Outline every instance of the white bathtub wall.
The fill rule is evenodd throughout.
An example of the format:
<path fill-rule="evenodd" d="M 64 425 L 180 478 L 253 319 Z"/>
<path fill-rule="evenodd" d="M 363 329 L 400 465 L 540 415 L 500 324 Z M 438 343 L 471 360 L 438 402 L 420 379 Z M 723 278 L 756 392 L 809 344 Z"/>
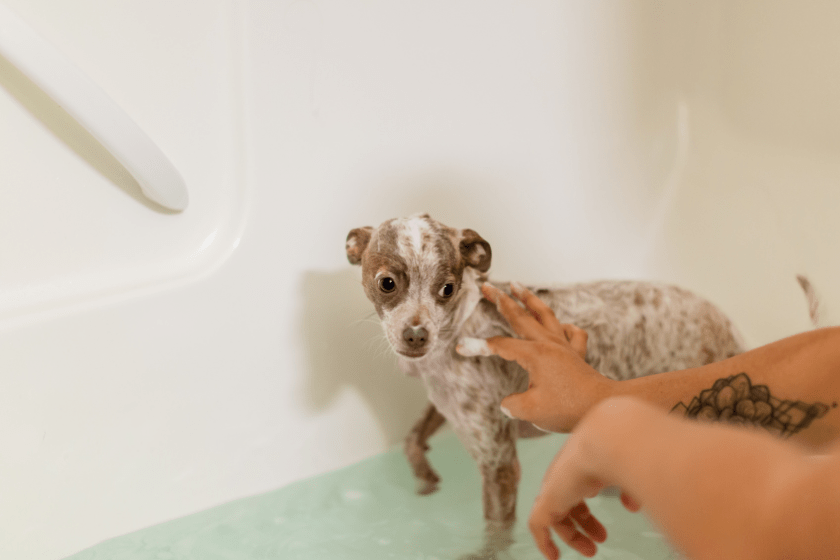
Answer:
<path fill-rule="evenodd" d="M 840 233 L 836 219 L 840 201 L 840 43 L 837 24 L 840 6 L 830 1 L 799 3 L 775 0 L 770 2 L 747 1 L 706 3 L 700 7 L 657 14 L 671 19 L 659 51 L 665 54 L 665 71 L 673 76 L 689 108 L 690 143 L 688 157 L 655 245 L 651 274 L 688 284 L 711 296 L 734 317 L 754 346 L 810 327 L 794 277 L 798 272 L 808 275 L 820 293 L 823 304 L 821 325 L 838 324 L 840 261 L 836 256 Z"/>
<path fill-rule="evenodd" d="M 837 307 L 834 211 L 837 207 L 840 50 L 834 4 L 752 1 L 680 4 L 660 2 L 302 1 L 86 0 L 70 7 L 56 0 L 8 0 L 8 4 L 70 55 L 159 142 L 188 180 L 192 206 L 182 214 L 166 214 L 141 201 L 135 185 L 77 130 L 63 131 L 61 115 L 0 60 L 0 425 L 0 558 L 55 559 L 108 537 L 346 465 L 399 442 L 425 403 L 421 386 L 398 373 L 342 248 L 349 229 L 424 210 L 450 225 L 475 229 L 494 245 L 494 278 L 550 283 L 609 277 L 654 278 L 677 282 L 709 296 L 733 316 L 752 345 L 809 328 L 805 303 L 793 275 L 807 272 L 825 297 L 828 319 Z"/>

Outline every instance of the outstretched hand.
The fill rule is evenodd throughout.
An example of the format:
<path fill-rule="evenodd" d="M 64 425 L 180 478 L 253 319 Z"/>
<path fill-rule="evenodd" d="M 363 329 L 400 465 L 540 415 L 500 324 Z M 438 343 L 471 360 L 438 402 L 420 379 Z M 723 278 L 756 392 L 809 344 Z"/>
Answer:
<path fill-rule="evenodd" d="M 597 544 L 605 541 L 607 536 L 605 528 L 590 512 L 584 500 L 595 496 L 605 485 L 617 482 L 609 479 L 609 469 L 603 469 L 598 442 L 602 440 L 605 427 L 609 429 L 610 414 L 603 414 L 605 406 L 616 406 L 613 399 L 602 403 L 575 429 L 547 470 L 529 519 L 529 527 L 538 548 L 547 559 L 556 560 L 559 556 L 559 551 L 552 538 L 551 532 L 556 533 L 566 544 L 585 556 L 594 556 L 597 551 Z M 625 493 L 621 493 L 621 502 L 631 513 L 640 510 L 640 504 Z M 628 415 L 632 415 L 636 404 L 620 402 L 619 406 L 629 409 Z"/>
<path fill-rule="evenodd" d="M 493 337 L 485 341 L 466 340 L 459 344 L 458 351 L 465 355 L 497 355 L 506 360 L 515 361 L 529 373 L 529 386 L 526 392 L 507 396 L 501 403 L 504 412 L 512 417 L 528 421 L 545 430 L 557 432 L 569 432 L 585 413 L 597 402 L 608 395 L 611 381 L 604 377 L 585 362 L 587 333 L 574 325 L 560 323 L 550 308 L 532 292 L 516 283 L 511 283 L 511 292 L 522 305 L 490 284 L 486 282 L 482 287 L 483 296 L 495 304 L 519 338 Z"/>

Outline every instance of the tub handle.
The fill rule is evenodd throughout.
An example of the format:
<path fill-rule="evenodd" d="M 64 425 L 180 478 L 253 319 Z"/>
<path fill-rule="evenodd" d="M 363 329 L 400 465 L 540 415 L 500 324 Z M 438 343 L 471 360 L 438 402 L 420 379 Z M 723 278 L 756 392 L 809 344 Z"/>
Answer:
<path fill-rule="evenodd" d="M 113 100 L 69 59 L 4 5 L 0 2 L 0 54 L 39 87 L 106 148 L 136 180 L 145 196 L 166 208 L 182 212 L 188 205 L 188 192 L 182 176 L 161 150 Z"/>

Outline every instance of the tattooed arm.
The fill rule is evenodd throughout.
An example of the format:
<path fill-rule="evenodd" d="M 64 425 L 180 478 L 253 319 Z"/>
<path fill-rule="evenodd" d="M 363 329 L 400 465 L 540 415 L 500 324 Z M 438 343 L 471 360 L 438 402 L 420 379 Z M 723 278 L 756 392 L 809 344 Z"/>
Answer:
<path fill-rule="evenodd" d="M 837 409 L 840 398 L 840 328 L 828 328 L 798 334 L 755 349 L 721 362 L 683 371 L 636 379 L 615 386 L 614 394 L 634 396 L 688 418 L 724 421 L 761 427 L 773 434 L 792 438 L 814 446 L 819 446 L 834 441 L 840 434 L 840 413 Z"/>
<path fill-rule="evenodd" d="M 818 329 L 783 339 L 723 361 L 696 368 L 623 381 L 612 381 L 600 375 L 583 360 L 586 346 L 586 332 L 569 325 L 561 324 L 545 304 L 528 290 L 512 291 L 526 308 L 488 284 L 482 289 L 487 298 L 495 302 L 521 339 L 499 337 L 488 339 L 486 352 L 516 361 L 529 372 L 530 386 L 526 392 L 512 395 L 503 400 L 502 406 L 512 416 L 529 421 L 546 430 L 569 432 L 594 405 L 611 396 L 631 396 L 683 416 L 750 424 L 761 427 L 773 433 L 819 446 L 837 439 L 840 433 L 840 328 Z"/>

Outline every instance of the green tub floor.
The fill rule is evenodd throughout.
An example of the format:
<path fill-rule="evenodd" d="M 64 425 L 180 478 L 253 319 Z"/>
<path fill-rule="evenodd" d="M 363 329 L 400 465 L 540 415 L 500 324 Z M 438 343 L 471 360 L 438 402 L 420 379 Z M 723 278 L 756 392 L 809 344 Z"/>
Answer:
<path fill-rule="evenodd" d="M 318 560 L 327 559 L 376 560 L 383 559 L 450 560 L 479 550 L 483 535 L 480 485 L 477 469 L 452 432 L 442 432 L 431 439 L 430 461 L 442 478 L 439 492 L 426 497 L 414 494 L 414 481 L 401 450 L 395 449 L 351 466 L 260 495 L 238 500 L 101 543 L 72 556 L 67 560 Z M 679 558 L 643 516 L 625 511 L 616 496 L 599 496 L 589 502 L 593 513 L 607 526 L 608 541 L 599 547 L 598 558 L 658 560 Z M 519 455 L 523 468 L 514 545 L 500 558 L 542 559 L 527 530 L 527 516 L 546 468 L 566 436 L 553 435 L 519 442 Z M 578 554 L 561 544 L 562 559 L 581 558 Z"/>

